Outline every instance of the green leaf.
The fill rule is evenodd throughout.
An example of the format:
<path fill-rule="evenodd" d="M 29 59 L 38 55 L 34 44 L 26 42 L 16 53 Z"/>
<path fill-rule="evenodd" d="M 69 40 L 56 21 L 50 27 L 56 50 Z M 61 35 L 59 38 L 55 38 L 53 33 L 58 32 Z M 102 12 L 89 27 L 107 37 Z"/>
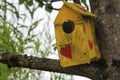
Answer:
<path fill-rule="evenodd" d="M 34 42 L 36 52 L 37 51 L 38 52 L 40 47 L 40 43 L 41 44 L 38 38 L 37 41 Z"/>
<path fill-rule="evenodd" d="M 33 0 L 26 0 L 27 5 L 32 6 L 33 4 Z"/>
<path fill-rule="evenodd" d="M 37 26 L 40 20 L 41 22 L 42 19 L 35 21 L 30 27 L 28 31 L 28 35 L 30 35 L 30 34 Z"/>
<path fill-rule="evenodd" d="M 89 9 L 89 8 L 87 4 L 86 0 L 81 0 L 81 1 L 85 6 L 87 9 L 88 11 Z"/>
<path fill-rule="evenodd" d="M 44 4 L 43 1 L 39 1 L 39 5 L 37 6 L 42 7 L 43 7 Z"/>
<path fill-rule="evenodd" d="M 18 19 L 19 17 L 19 13 L 16 8 L 12 3 L 7 2 L 7 3 L 11 8 L 12 6 L 12 9 L 8 8 L 8 10 L 9 10 L 15 14 Z M 12 10 L 13 9 L 15 10 Z"/>
<path fill-rule="evenodd" d="M 54 51 L 58 50 L 57 49 L 57 48 L 56 44 L 51 45 L 53 46 Z"/>
<path fill-rule="evenodd" d="M 20 5 L 24 3 L 26 1 L 24 0 L 19 0 L 19 3 Z"/>
<path fill-rule="evenodd" d="M 33 18 L 34 14 L 34 12 L 39 8 L 37 7 L 33 7 L 32 11 L 29 6 L 26 4 L 25 5 L 26 9 L 28 10 L 32 18 Z"/>
<path fill-rule="evenodd" d="M 7 65 L 3 64 L 0 63 L 0 80 L 8 80 L 9 74 L 10 73 L 8 67 L 7 69 Z"/>
<path fill-rule="evenodd" d="M 49 12 L 52 12 L 53 7 L 52 7 L 51 3 L 47 3 L 45 7 L 45 10 Z"/>

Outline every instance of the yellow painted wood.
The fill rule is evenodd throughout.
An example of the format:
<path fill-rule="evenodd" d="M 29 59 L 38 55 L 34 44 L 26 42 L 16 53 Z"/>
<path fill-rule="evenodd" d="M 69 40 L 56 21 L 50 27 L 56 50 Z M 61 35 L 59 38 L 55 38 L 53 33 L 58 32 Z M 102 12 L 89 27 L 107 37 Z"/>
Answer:
<path fill-rule="evenodd" d="M 84 10 L 84 8 L 77 4 L 65 2 L 62 7 L 57 16 L 54 22 L 55 28 L 55 32 L 57 48 L 60 60 L 61 66 L 65 67 L 77 65 L 81 64 L 90 63 L 90 61 L 99 59 L 100 57 L 99 49 L 97 44 L 96 42 L 95 35 L 94 31 L 93 18 L 95 18 L 95 15 L 86 10 Z M 75 25 L 73 31 L 70 33 L 68 33 L 64 32 L 62 26 L 65 21 L 73 21 L 74 25 Z"/>

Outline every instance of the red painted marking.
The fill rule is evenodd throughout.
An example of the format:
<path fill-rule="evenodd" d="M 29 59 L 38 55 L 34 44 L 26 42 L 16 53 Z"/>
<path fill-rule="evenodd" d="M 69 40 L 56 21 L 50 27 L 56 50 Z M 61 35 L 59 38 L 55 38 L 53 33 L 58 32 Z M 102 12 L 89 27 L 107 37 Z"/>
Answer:
<path fill-rule="evenodd" d="M 92 49 L 93 49 L 93 43 L 89 40 L 88 39 L 89 48 Z"/>
<path fill-rule="evenodd" d="M 64 48 L 63 46 L 60 50 L 60 53 L 64 56 L 71 59 L 72 57 L 71 47 L 70 44 L 66 44 Z"/>
<path fill-rule="evenodd" d="M 81 10 L 85 12 L 89 12 L 87 10 L 83 8 L 78 5 L 75 6 L 77 7 Z"/>

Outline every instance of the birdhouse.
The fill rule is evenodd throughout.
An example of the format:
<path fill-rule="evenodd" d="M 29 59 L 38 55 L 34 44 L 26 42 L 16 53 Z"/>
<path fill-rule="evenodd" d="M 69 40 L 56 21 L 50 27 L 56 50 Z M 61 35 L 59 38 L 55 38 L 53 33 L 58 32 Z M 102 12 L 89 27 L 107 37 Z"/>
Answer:
<path fill-rule="evenodd" d="M 96 42 L 95 36 L 94 29 L 93 19 L 96 17 L 95 15 L 91 13 L 83 7 L 78 4 L 68 2 L 64 2 L 64 3 L 57 16 L 54 23 L 55 27 L 55 31 L 56 41 L 57 49 L 59 54 L 60 62 L 61 66 L 64 67 L 72 66 L 82 64 L 90 63 L 90 61 L 96 60 L 100 58 L 99 50 L 98 46 Z"/>

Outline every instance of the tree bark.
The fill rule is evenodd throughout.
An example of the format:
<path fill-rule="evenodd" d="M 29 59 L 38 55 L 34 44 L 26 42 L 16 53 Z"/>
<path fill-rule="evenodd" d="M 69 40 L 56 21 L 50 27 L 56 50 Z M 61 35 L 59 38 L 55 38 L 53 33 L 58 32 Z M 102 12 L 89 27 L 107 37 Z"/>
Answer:
<path fill-rule="evenodd" d="M 96 31 L 97 38 L 99 43 L 100 50 L 102 57 L 103 60 L 104 58 L 107 62 L 108 67 L 104 70 L 103 71 L 101 79 L 98 80 L 119 80 L 120 78 L 120 67 L 115 66 L 115 63 L 119 61 L 120 59 L 120 0 L 90 0 L 91 6 L 92 11 L 97 15 L 97 17 L 95 21 Z M 114 59 L 115 61 L 115 62 L 113 61 Z"/>
<path fill-rule="evenodd" d="M 101 59 L 98 61 L 92 62 L 89 64 L 80 65 L 72 67 L 64 68 L 61 67 L 58 60 L 48 59 L 44 58 L 40 58 L 31 56 L 23 55 L 17 55 L 4 52 L 1 52 L 0 55 L 0 62 L 8 65 L 9 68 L 14 67 L 21 67 L 33 69 L 43 70 L 57 72 L 71 74 L 77 75 L 84 76 L 91 78 L 93 80 L 119 80 L 120 78 L 120 35 L 120 26 L 119 28 L 120 22 L 120 0 L 90 0 L 91 6 L 92 11 L 97 15 L 97 17 L 95 21 L 96 35 L 98 42 L 100 50 L 101 55 Z"/>
<path fill-rule="evenodd" d="M 99 77 L 98 74 L 100 74 L 102 70 L 103 69 L 107 67 L 106 62 L 107 61 L 102 61 L 92 62 L 89 64 L 80 65 L 71 67 L 64 68 L 60 66 L 59 61 L 59 60 L 52 59 L 42 58 L 35 57 L 31 56 L 23 55 L 13 54 L 4 52 L 0 52 L 0 63 L 6 64 L 8 65 L 8 69 L 9 68 L 13 67 L 11 68 L 17 67 L 26 68 L 40 70 L 50 71 L 51 73 L 51 71 L 54 72 L 64 73 L 68 74 L 77 75 L 88 77 L 92 79 L 97 78 L 95 77 Z M 103 66 L 100 66 L 101 65 Z"/>

